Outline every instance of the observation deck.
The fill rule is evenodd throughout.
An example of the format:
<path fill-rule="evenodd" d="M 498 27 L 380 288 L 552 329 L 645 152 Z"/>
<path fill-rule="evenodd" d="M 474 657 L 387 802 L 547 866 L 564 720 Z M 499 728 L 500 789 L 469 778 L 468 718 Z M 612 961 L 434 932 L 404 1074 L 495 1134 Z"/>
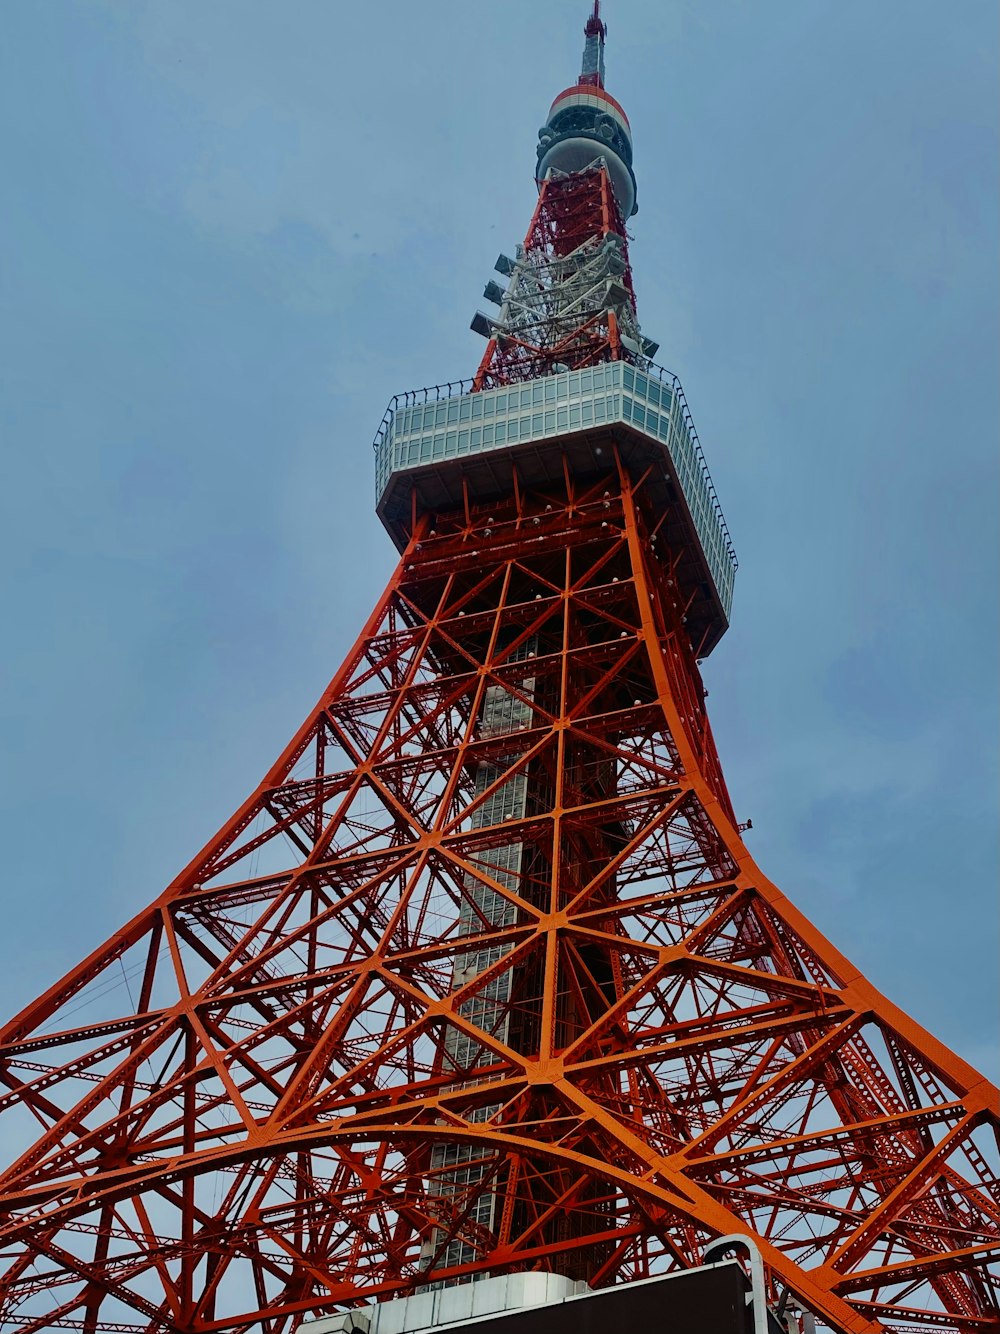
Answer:
<path fill-rule="evenodd" d="M 462 508 L 464 483 L 471 501 L 484 503 L 511 492 L 511 464 L 529 488 L 560 483 L 564 453 L 574 475 L 582 479 L 607 470 L 615 447 L 632 477 L 645 477 L 643 492 L 659 517 L 665 513 L 666 544 L 679 556 L 678 579 L 691 601 L 688 617 L 692 640 L 702 657 L 708 654 L 728 628 L 737 558 L 680 383 L 672 373 L 651 365 L 642 370 L 622 360 L 473 393 L 471 379 L 404 393 L 392 398 L 375 439 L 376 511 L 400 552 L 407 546 L 415 502 L 420 511 Z"/>

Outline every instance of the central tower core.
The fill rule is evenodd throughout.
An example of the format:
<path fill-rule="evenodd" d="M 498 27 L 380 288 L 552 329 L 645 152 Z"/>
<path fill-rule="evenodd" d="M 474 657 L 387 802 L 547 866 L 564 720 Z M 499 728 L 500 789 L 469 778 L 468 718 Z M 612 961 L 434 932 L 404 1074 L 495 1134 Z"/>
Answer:
<path fill-rule="evenodd" d="M 469 705 L 462 711 L 465 757 L 449 781 L 465 805 L 459 822 L 477 870 L 464 876 L 449 987 L 458 1000 L 434 1068 L 451 1093 L 470 1089 L 503 1049 L 555 1072 L 600 1031 L 599 1050 L 614 1049 L 615 1016 L 637 980 L 614 937 L 634 832 L 659 803 L 677 804 L 683 753 L 692 756 L 730 819 L 732 812 L 707 722 L 696 660 L 709 654 L 728 627 L 736 560 L 679 381 L 650 361 L 657 346 L 640 332 L 624 219 L 636 211 L 631 135 L 626 115 L 603 86 L 605 28 L 594 5 L 579 82 L 557 97 L 539 137 L 537 207 L 515 257 L 501 256 L 483 294 L 499 311 L 477 314 L 471 324 L 488 342 L 473 380 L 396 396 L 376 438 L 377 511 L 404 558 L 405 598 L 421 624 L 450 623 L 431 659 L 435 677 Z M 566 1278 L 595 1281 L 609 1262 L 620 1203 L 606 1185 L 556 1166 L 539 1179 L 519 1179 L 488 1145 L 464 1146 L 444 1139 L 430 1149 L 426 1187 L 436 1225 L 424 1240 L 420 1261 L 430 1278 L 482 1271 L 476 1237 L 531 1234 Z M 728 863 L 708 825 L 677 809 L 674 828 L 699 872 L 724 877 Z M 474 1094 L 473 1119 L 487 1127 L 504 1123 L 506 1102 Z M 661 681 L 644 637 L 671 644 Z M 569 915 L 586 900 L 593 933 L 576 933 Z M 545 1082 L 533 1091 L 542 1121 L 556 1114 Z M 665 729 L 657 705 L 667 695 L 680 708 Z M 545 946 L 526 953 L 517 948 L 525 932 L 537 932 Z M 579 1150 L 599 1158 L 598 1140 L 589 1137 Z M 636 762 L 656 769 L 639 780 Z"/>

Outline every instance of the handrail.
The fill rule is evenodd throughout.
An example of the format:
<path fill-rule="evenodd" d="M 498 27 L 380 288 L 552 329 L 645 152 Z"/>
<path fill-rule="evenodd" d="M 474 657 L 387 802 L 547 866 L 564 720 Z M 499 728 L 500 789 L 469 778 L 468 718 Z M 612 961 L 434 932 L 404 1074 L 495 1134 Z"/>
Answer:
<path fill-rule="evenodd" d="M 656 378 L 662 383 L 667 379 L 680 404 L 686 427 L 692 441 L 706 487 L 710 496 L 715 514 L 724 535 L 727 551 L 731 559 L 734 571 L 738 570 L 739 564 L 730 532 L 716 490 L 681 382 L 676 374 L 653 362 L 648 362 L 644 373 L 648 375 L 656 371 Z"/>
<path fill-rule="evenodd" d="M 655 363 L 649 361 L 631 368 L 669 387 L 679 406 L 680 415 L 693 447 L 701 475 L 724 540 L 726 550 L 734 573 L 740 568 L 734 545 L 681 382 L 675 373 Z M 414 405 L 446 400 L 472 393 L 474 382 L 472 376 L 399 393 L 392 397 L 374 438 L 373 449 L 377 452 L 384 441 L 397 411 Z"/>

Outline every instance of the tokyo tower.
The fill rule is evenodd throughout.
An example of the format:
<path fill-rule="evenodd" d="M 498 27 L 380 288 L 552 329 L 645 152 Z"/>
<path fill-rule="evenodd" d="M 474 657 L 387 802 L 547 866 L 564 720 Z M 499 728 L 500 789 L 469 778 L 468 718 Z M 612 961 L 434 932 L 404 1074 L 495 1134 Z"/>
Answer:
<path fill-rule="evenodd" d="M 639 327 L 625 222 L 637 211 L 630 122 L 604 84 L 605 26 L 594 3 L 579 80 L 555 99 L 537 144 L 538 201 L 522 244 L 499 260 L 472 326 L 487 342 L 473 379 L 394 397 L 375 439 L 377 513 L 400 554 L 394 575 L 330 686 L 251 796 L 156 900 L 2 1028 L 0 1060 L 0 1330 L 291 1334 L 303 1323 L 485 1278 L 536 1270 L 601 1289 L 700 1265 L 714 1238 L 746 1234 L 762 1256 L 769 1290 L 841 1333 L 1000 1330 L 1000 1102 L 996 1088 L 879 993 L 758 868 L 742 840 L 713 741 L 699 666 L 728 629 L 736 559 L 683 392 Z"/>

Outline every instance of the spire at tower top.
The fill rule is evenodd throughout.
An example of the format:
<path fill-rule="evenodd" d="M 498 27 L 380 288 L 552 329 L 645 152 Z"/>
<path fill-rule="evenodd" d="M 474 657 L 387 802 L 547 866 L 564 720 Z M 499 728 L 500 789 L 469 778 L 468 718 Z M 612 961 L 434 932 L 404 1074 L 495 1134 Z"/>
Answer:
<path fill-rule="evenodd" d="M 585 43 L 580 80 L 580 84 L 604 87 L 604 46 L 607 34 L 607 28 L 600 16 L 600 0 L 594 0 L 593 10 L 585 26 Z"/>
<path fill-rule="evenodd" d="M 576 83 L 558 94 L 551 106 L 546 122 L 539 131 L 536 172 L 539 188 L 550 170 L 571 173 L 582 170 L 601 156 L 611 177 L 618 205 L 626 219 L 636 212 L 636 183 L 632 165 L 632 141 L 628 118 L 620 105 L 604 86 L 604 50 L 607 28 L 601 17 L 600 0 L 594 0 L 593 9 L 586 23 L 582 70 Z"/>

